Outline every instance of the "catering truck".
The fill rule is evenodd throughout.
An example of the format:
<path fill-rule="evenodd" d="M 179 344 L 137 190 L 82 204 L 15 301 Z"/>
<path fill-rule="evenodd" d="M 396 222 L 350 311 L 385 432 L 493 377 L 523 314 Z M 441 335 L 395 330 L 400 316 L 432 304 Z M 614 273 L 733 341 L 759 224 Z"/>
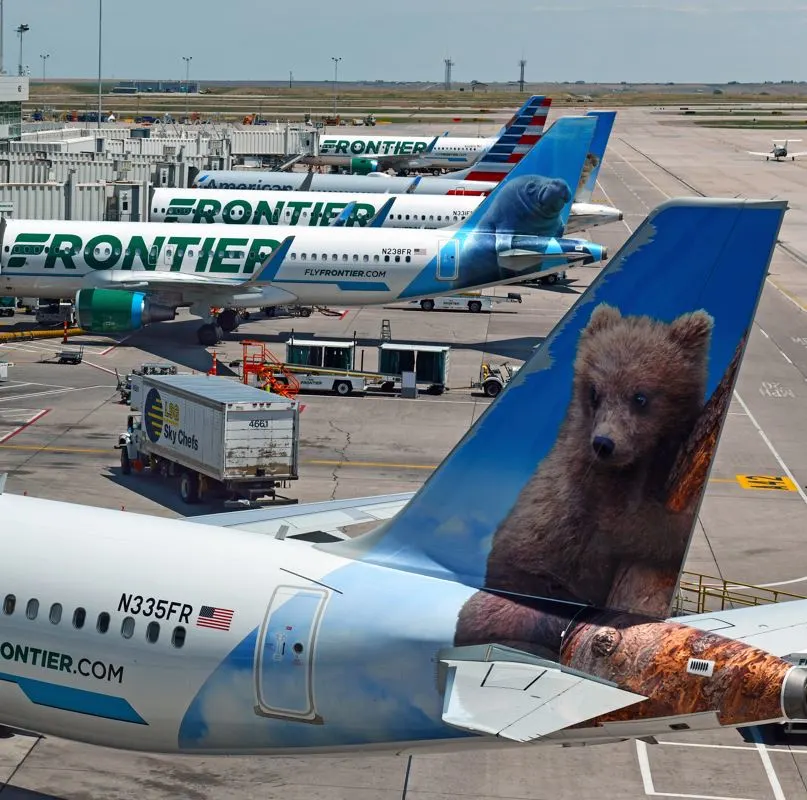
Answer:
<path fill-rule="evenodd" d="M 277 495 L 277 489 L 298 478 L 299 406 L 297 401 L 222 377 L 203 375 L 132 375 L 131 409 L 140 413 L 128 418 L 127 430 L 118 437 L 122 474 L 150 470 L 167 478 L 178 477 L 180 498 L 187 503 L 197 503 L 207 495 L 224 493 L 227 505 L 248 506 L 277 501 L 292 502 Z"/>

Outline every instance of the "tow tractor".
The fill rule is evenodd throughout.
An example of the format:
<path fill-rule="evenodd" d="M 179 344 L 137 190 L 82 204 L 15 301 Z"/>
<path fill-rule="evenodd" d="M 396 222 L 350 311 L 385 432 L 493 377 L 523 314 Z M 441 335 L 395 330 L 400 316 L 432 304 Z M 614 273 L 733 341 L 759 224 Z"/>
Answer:
<path fill-rule="evenodd" d="M 497 366 L 493 366 L 488 362 L 482 362 L 480 369 L 480 376 L 478 381 L 471 384 L 471 388 L 482 389 L 485 395 L 492 398 L 496 398 L 502 390 L 513 378 L 520 368 L 518 365 L 512 365 L 507 362 Z"/>
<path fill-rule="evenodd" d="M 493 310 L 494 305 L 505 303 L 522 303 L 522 295 L 515 292 L 509 292 L 506 297 L 499 297 L 482 294 L 478 292 L 467 292 L 454 295 L 448 295 L 409 301 L 409 305 L 419 306 L 422 311 L 445 310 L 466 310 L 472 313 L 478 313 L 484 311 L 489 312 Z"/>

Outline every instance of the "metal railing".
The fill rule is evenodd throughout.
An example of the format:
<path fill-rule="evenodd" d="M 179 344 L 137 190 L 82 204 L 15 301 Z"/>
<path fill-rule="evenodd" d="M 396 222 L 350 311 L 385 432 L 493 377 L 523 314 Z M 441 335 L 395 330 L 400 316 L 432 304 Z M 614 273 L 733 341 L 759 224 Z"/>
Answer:
<path fill-rule="evenodd" d="M 684 571 L 681 577 L 679 588 L 673 603 L 673 615 L 698 614 L 738 608 L 755 606 L 786 601 L 807 599 L 806 596 L 767 587 L 728 581 L 718 577 Z"/>

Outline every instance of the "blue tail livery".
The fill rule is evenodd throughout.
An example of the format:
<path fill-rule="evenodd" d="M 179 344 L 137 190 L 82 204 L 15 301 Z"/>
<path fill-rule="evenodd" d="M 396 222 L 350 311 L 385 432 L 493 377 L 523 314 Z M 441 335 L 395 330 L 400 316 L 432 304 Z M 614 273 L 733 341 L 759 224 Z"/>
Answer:
<path fill-rule="evenodd" d="M 754 314 L 786 206 L 786 202 L 699 199 L 671 200 L 652 212 L 502 393 L 396 518 L 365 536 L 332 546 L 359 559 L 499 592 L 587 604 L 658 616 L 667 614 L 693 528 Z M 464 619 L 480 622 L 472 607 Z"/>
<path fill-rule="evenodd" d="M 596 116 L 597 124 L 584 167 L 579 186 L 575 195 L 575 202 L 590 203 L 592 198 L 604 156 L 616 117 L 616 111 L 590 111 L 586 116 Z"/>

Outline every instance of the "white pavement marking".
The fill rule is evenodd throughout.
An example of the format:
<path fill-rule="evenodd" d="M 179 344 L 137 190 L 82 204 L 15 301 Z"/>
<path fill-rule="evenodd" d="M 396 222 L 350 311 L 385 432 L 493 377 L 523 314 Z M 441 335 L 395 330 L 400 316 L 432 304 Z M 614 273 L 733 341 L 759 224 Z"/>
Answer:
<path fill-rule="evenodd" d="M 102 371 L 111 374 L 115 375 L 117 374 L 115 370 L 84 360 L 83 359 L 82 363 Z"/>
<path fill-rule="evenodd" d="M 0 402 L 8 402 L 36 397 L 82 391 L 94 390 L 99 389 L 112 390 L 114 387 L 107 385 L 95 385 L 97 386 L 67 388 L 33 393 L 0 399 Z"/>
<path fill-rule="evenodd" d="M 775 798 L 775 800 L 787 800 L 771 760 L 767 749 L 763 743 L 759 740 L 759 735 L 758 731 L 752 729 L 751 734 L 756 741 L 756 746 Z"/>
<path fill-rule="evenodd" d="M 792 482 L 804 503 L 807 504 L 807 495 L 794 476 L 760 425 L 738 393 L 735 390 L 734 395 L 742 407 L 751 422 L 786 475 Z"/>
<path fill-rule="evenodd" d="M 659 797 L 682 798 L 685 800 L 753 800 L 749 798 L 743 798 L 712 795 L 660 792 L 655 789 L 652 777 L 646 743 L 639 740 L 635 741 L 638 761 L 643 784 L 644 791 L 647 796 Z M 783 795 L 781 798 L 777 796 L 776 800 L 786 800 Z"/>
<path fill-rule="evenodd" d="M 32 415 L 21 424 L 4 435 L 0 437 L 0 444 L 4 443 L 18 434 L 33 424 L 47 414 L 51 409 L 42 409 Z"/>

